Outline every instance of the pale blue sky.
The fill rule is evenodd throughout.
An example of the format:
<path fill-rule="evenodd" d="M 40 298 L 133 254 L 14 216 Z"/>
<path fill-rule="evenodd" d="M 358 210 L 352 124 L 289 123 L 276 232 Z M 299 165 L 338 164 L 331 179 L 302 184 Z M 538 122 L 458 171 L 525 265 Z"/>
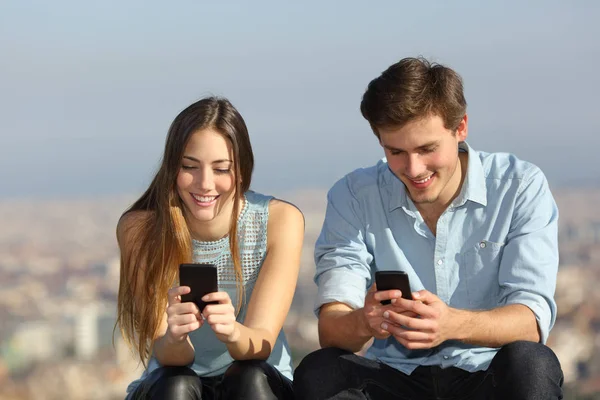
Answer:
<path fill-rule="evenodd" d="M 525 4 L 515 1 L 410 2 L 392 1 L 273 2 L 134 1 L 0 1 L 0 197 L 91 195 L 140 192 L 147 185 L 158 163 L 169 124 L 180 110 L 203 95 L 214 94 L 229 97 L 248 123 L 257 161 L 253 188 L 266 192 L 311 187 L 327 187 L 351 169 L 374 164 L 383 152 L 357 109 L 367 83 L 392 63 L 403 57 L 421 55 L 451 66 L 463 76 L 469 108 L 471 146 L 488 151 L 509 151 L 542 167 L 552 184 L 599 184 L 600 123 L 596 114 L 600 84 L 600 23 L 600 2 L 590 1 L 532 1 Z"/>

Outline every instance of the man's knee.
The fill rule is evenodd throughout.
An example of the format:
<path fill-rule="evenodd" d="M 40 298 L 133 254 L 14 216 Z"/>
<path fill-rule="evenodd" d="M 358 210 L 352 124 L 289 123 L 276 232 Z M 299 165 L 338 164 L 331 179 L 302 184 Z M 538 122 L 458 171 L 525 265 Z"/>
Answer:
<path fill-rule="evenodd" d="M 501 396 L 506 398 L 525 399 L 535 398 L 554 399 L 562 398 L 563 375 L 559 361 L 553 351 L 543 344 L 524 341 L 519 341 L 504 346 L 495 356 L 490 367 L 494 377 L 494 385 Z"/>
<path fill-rule="evenodd" d="M 338 365 L 340 357 L 347 355 L 351 355 L 352 353 L 342 349 L 330 347 L 331 348 L 323 348 L 315 351 L 305 356 L 296 369 L 294 375 L 294 382 L 314 381 L 313 377 L 320 377 L 322 369 L 330 370 Z"/>
<path fill-rule="evenodd" d="M 543 373 L 560 371 L 561 367 L 558 359 L 552 350 L 548 347 L 540 343 L 525 341 L 517 341 L 502 347 L 495 357 L 494 362 L 509 368 L 514 368 L 520 371 L 537 371 Z"/>

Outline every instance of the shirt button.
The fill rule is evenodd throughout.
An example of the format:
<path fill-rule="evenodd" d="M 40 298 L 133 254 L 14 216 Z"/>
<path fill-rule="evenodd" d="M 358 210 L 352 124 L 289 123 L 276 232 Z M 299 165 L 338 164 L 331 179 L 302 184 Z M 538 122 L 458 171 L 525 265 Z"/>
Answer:
<path fill-rule="evenodd" d="M 481 243 L 480 241 L 479 247 L 483 249 L 484 248 L 486 247 L 486 244 L 483 240 Z"/>
<path fill-rule="evenodd" d="M 437 262 L 437 265 L 442 265 L 443 264 L 443 260 L 439 259 Z"/>
<path fill-rule="evenodd" d="M 449 356 L 446 355 L 442 357 L 446 360 L 449 359 Z"/>

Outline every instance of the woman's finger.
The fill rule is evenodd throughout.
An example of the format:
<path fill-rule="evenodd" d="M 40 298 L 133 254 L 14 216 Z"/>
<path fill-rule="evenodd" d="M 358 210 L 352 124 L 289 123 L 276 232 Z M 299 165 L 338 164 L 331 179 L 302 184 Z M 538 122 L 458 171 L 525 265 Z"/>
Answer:
<path fill-rule="evenodd" d="M 218 302 L 221 304 L 231 304 L 231 299 L 228 293 L 226 292 L 214 292 L 206 295 L 202 297 L 202 301 L 207 302 Z"/>
<path fill-rule="evenodd" d="M 181 303 L 181 295 L 183 295 L 188 293 L 192 290 L 187 286 L 177 286 L 179 287 L 174 287 L 168 290 L 168 305 L 171 305 Z"/>

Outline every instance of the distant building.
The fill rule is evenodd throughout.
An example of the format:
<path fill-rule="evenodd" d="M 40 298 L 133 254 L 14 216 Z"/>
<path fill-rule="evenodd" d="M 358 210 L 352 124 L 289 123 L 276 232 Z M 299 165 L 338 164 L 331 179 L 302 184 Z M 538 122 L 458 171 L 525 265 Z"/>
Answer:
<path fill-rule="evenodd" d="M 87 360 L 95 356 L 99 349 L 98 338 L 98 327 L 99 311 L 97 305 L 94 303 L 89 303 L 82 307 L 80 312 L 74 322 L 74 347 L 76 357 L 83 360 Z"/>

